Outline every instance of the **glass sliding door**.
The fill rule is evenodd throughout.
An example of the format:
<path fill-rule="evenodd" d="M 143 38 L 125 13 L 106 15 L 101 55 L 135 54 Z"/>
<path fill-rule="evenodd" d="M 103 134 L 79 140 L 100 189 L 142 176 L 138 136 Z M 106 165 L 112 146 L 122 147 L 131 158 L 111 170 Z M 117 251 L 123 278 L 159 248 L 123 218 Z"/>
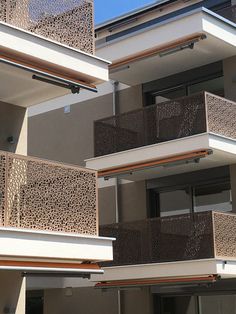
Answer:
<path fill-rule="evenodd" d="M 231 294 L 233 295 L 221 295 L 203 296 L 199 297 L 200 299 L 200 313 L 198 314 L 236 314 L 236 295 Z"/>
<path fill-rule="evenodd" d="M 163 179 L 157 180 L 157 187 L 152 187 L 147 190 L 148 208 L 148 218 L 172 216 L 198 212 L 211 211 L 228 212 L 232 212 L 232 204 L 231 185 L 229 177 L 221 178 L 216 177 L 216 179 L 210 178 L 202 172 L 198 173 L 191 173 L 191 177 L 186 175 L 171 177 L 167 177 Z M 160 181 L 163 180 L 163 186 Z M 172 185 L 176 183 L 176 185 Z"/>
<path fill-rule="evenodd" d="M 194 187 L 194 210 L 195 212 L 199 212 L 211 210 L 211 209 L 215 211 L 226 212 L 232 211 L 232 205 L 231 190 L 230 183 L 228 182 L 224 182 L 220 183 L 216 183 L 201 185 Z"/>
<path fill-rule="evenodd" d="M 204 81 L 193 83 L 189 85 L 188 86 L 188 95 L 189 95 L 201 92 L 202 91 L 207 91 L 212 93 L 223 97 L 224 95 L 224 83 L 223 76 L 222 76 L 220 77 L 219 77 L 211 79 Z"/>
<path fill-rule="evenodd" d="M 154 304 L 158 305 L 159 306 L 154 306 L 154 314 L 197 314 L 196 311 L 195 297 L 193 296 L 160 296 L 154 295 Z"/>
<path fill-rule="evenodd" d="M 224 97 L 224 80 L 223 71 L 215 71 L 212 66 L 211 71 L 206 71 L 206 69 L 197 68 L 191 71 L 191 75 L 188 71 L 183 73 L 179 73 L 169 77 L 163 78 L 162 79 L 144 84 L 144 91 L 145 107 L 153 104 L 158 104 L 169 100 L 173 100 L 182 97 L 188 96 L 204 91 L 208 92 Z M 147 86 L 149 83 L 149 87 Z"/>
<path fill-rule="evenodd" d="M 199 296 L 195 295 L 185 296 L 177 295 L 179 296 L 162 296 L 154 295 L 154 309 L 153 313 L 156 314 L 236 314 L 236 294 L 220 294 Z"/>
<path fill-rule="evenodd" d="M 175 190 L 163 192 L 160 192 L 159 196 L 160 200 L 160 215 L 161 217 L 177 215 L 190 213 L 192 209 L 191 192 L 190 187 L 185 187 L 187 188 L 180 188 Z"/>
<path fill-rule="evenodd" d="M 152 102 L 153 104 L 157 104 L 170 100 L 186 96 L 187 90 L 186 91 L 186 86 L 178 86 L 165 90 L 163 90 L 159 92 L 153 93 L 153 98 Z"/>

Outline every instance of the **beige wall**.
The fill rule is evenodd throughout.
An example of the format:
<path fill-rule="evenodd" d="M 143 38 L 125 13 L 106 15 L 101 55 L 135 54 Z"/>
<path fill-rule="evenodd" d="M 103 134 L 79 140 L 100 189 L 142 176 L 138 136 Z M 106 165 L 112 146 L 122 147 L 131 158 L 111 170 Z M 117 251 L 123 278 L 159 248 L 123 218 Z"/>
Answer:
<path fill-rule="evenodd" d="M 153 304 L 152 295 L 150 292 L 149 288 L 137 288 L 137 290 L 133 289 L 122 291 L 122 314 L 149 314 L 153 313 Z"/>
<path fill-rule="evenodd" d="M 0 289 L 0 313 L 6 313 L 25 314 L 25 280 L 26 279 L 21 276 L 21 272 L 11 271 L 0 271 L 0 284 L 1 282 Z"/>
<path fill-rule="evenodd" d="M 225 97 L 231 100 L 232 100 L 236 101 L 236 56 L 223 60 L 223 65 L 224 79 Z"/>
<path fill-rule="evenodd" d="M 137 108 L 141 108 L 143 106 L 142 95 L 142 85 L 138 85 L 122 90 L 120 93 L 119 91 L 117 99 L 119 106 L 119 112 L 121 113 L 137 109 Z"/>
<path fill-rule="evenodd" d="M 72 288 L 72 296 L 65 296 L 66 289 L 50 289 L 44 291 L 44 314 L 50 314 L 54 313 L 59 314 L 76 314 L 80 313 L 91 314 L 118 314 L 118 295 L 117 290 L 102 290 L 91 288 Z M 153 301 L 149 288 L 138 289 L 133 289 L 121 291 L 121 314 L 151 314 Z"/>
<path fill-rule="evenodd" d="M 112 115 L 112 94 L 108 94 L 100 97 L 72 105 L 70 113 L 64 114 L 64 108 L 58 109 L 34 116 L 29 118 L 28 154 L 34 156 L 85 166 L 84 160 L 94 156 L 94 147 L 93 124 L 95 120 L 110 116 Z M 118 92 L 118 100 L 121 104 L 120 109 L 119 107 L 120 112 L 132 110 L 142 106 L 142 91 L 141 86 L 136 86 L 131 88 L 122 90 Z"/>
<path fill-rule="evenodd" d="M 114 186 L 110 186 L 112 187 L 108 187 L 99 189 L 98 197 L 99 203 L 99 224 L 102 225 L 110 224 L 115 223 L 116 217 L 115 198 L 115 190 Z"/>
<path fill-rule="evenodd" d="M 44 314 L 76 314 L 80 313 L 87 314 L 117 314 L 117 293 L 115 290 L 103 291 L 97 289 L 91 288 L 72 288 L 72 296 L 65 296 L 66 289 L 52 289 L 44 291 Z"/>
<path fill-rule="evenodd" d="M 139 181 L 141 182 L 122 184 L 120 187 L 120 203 L 119 201 L 120 209 L 121 222 L 132 221 L 141 220 L 146 218 L 147 216 L 146 205 L 146 192 L 145 181 Z"/>
<path fill-rule="evenodd" d="M 27 121 L 28 123 L 27 114 L 27 110 L 24 108 L 6 103 L 0 102 L 0 150 L 8 151 L 20 154 L 27 155 Z M 12 144 L 7 141 L 7 138 L 11 136 L 15 137 L 14 138 L 15 142 Z"/>
<path fill-rule="evenodd" d="M 141 182 L 121 184 L 119 186 L 119 203 L 118 201 L 119 209 L 119 216 L 120 222 L 127 222 L 139 220 L 146 219 L 147 215 L 146 204 L 146 194 L 145 181 L 139 181 Z M 116 210 L 115 205 L 115 190 L 114 185 L 110 187 L 100 188 L 99 191 L 99 221 L 100 225 L 109 224 L 115 223 L 115 214 Z"/>
<path fill-rule="evenodd" d="M 80 165 L 85 166 L 84 160 L 93 157 L 93 121 L 104 117 L 112 115 L 112 95 L 110 94 L 77 104 L 71 105 L 71 112 L 67 114 L 64 113 L 64 108 L 58 109 L 35 116 L 29 118 L 29 126 L 28 151 L 29 155 Z"/>

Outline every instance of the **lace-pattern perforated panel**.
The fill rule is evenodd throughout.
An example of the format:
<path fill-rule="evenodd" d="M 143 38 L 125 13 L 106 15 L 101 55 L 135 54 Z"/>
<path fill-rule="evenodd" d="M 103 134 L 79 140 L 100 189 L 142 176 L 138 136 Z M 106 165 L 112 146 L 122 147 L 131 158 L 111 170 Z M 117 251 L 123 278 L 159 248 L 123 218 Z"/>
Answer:
<path fill-rule="evenodd" d="M 230 214 L 218 213 L 214 212 L 216 213 L 213 213 L 215 236 L 215 253 L 216 257 L 221 258 L 219 257 L 228 258 L 236 258 L 236 215 Z"/>
<path fill-rule="evenodd" d="M 112 262 L 106 263 L 103 265 L 116 266 L 138 264 L 166 262 L 190 260 L 209 258 L 214 257 L 213 226 L 212 228 L 212 212 L 189 214 L 159 218 L 148 219 L 141 221 L 130 222 L 101 226 L 99 235 L 117 238 L 113 245 L 113 250 L 114 258 Z"/>
<path fill-rule="evenodd" d="M 236 118 L 236 103 L 232 101 L 216 96 L 212 94 L 206 93 L 206 99 L 208 114 L 208 119 L 209 131 L 213 133 L 219 134 L 224 136 L 232 138 L 236 138 L 236 128 L 235 124 Z"/>
<path fill-rule="evenodd" d="M 97 195 L 96 172 L 84 169 L 52 162 L 40 160 L 35 158 L 25 157 L 12 154 L 1 155 L 0 174 L 1 178 L 0 189 L 3 196 L 1 204 L 1 222 L 3 226 L 42 230 L 68 232 L 82 234 L 97 235 Z"/>
<path fill-rule="evenodd" d="M 95 157 L 135 148 L 154 144 L 203 133 L 210 132 L 236 139 L 236 128 L 235 124 L 236 118 L 236 103 L 218 96 L 205 92 L 172 100 L 117 115 L 99 120 L 94 122 L 94 145 Z"/>
<path fill-rule="evenodd" d="M 0 20 L 12 25 L 34 33 L 44 37 L 86 52 L 92 54 L 94 53 L 94 41 L 93 0 L 14 0 L 0 0 Z"/>
<path fill-rule="evenodd" d="M 204 93 L 181 98 L 146 107 L 107 118 L 95 121 L 94 126 L 95 141 L 94 146 L 95 156 L 99 156 L 135 148 L 154 144 L 205 132 L 206 132 L 206 123 L 204 99 Z"/>

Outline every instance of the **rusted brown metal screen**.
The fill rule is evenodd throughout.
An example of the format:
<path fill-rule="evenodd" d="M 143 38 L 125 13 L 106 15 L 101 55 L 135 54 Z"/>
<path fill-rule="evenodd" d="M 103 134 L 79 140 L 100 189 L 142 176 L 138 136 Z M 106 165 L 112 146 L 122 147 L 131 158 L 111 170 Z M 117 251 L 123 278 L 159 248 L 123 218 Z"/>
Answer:
<path fill-rule="evenodd" d="M 217 134 L 236 139 L 236 123 L 235 125 L 236 117 L 236 103 L 232 101 L 223 98 L 206 92 L 206 99 L 208 118 L 207 116 L 209 131 L 210 132 Z"/>
<path fill-rule="evenodd" d="M 150 219 L 129 223 L 122 223 L 104 226 L 100 227 L 100 235 L 117 238 L 113 245 L 114 258 L 113 262 L 103 264 L 109 266 L 166 262 L 201 259 L 214 257 L 213 225 L 212 218 L 212 212 L 205 212 L 203 213 L 187 214 L 183 215 L 168 217 Z"/>
<path fill-rule="evenodd" d="M 94 145 L 95 157 L 144 146 L 168 141 L 206 132 L 210 132 L 232 138 L 236 138 L 236 127 L 234 122 L 236 121 L 236 103 L 234 102 L 207 92 L 204 92 L 190 96 L 176 99 L 143 108 L 107 118 L 95 121 L 94 124 Z"/>
<path fill-rule="evenodd" d="M 0 20 L 7 23 L 50 39 L 70 46 L 92 54 L 94 53 L 94 41 L 93 0 L 14 0 L 0 0 Z"/>
<path fill-rule="evenodd" d="M 231 258 L 236 258 L 236 216 L 235 214 L 231 214 L 219 213 L 214 212 L 213 215 L 214 226 L 215 242 L 215 254 L 216 258 L 226 258 L 224 259 Z"/>
<path fill-rule="evenodd" d="M 85 169 L 28 157 L 19 156 L 11 153 L 0 152 L 0 208 L 1 212 L 0 217 L 0 226 L 55 231 L 68 232 L 82 234 L 97 235 L 97 195 L 96 172 Z"/>
<path fill-rule="evenodd" d="M 197 95 L 181 98 L 146 107 L 133 111 L 103 119 L 94 122 L 95 156 L 99 156 L 135 148 L 167 141 L 192 135 L 206 132 L 206 122 L 204 98 L 204 94 L 202 93 Z"/>

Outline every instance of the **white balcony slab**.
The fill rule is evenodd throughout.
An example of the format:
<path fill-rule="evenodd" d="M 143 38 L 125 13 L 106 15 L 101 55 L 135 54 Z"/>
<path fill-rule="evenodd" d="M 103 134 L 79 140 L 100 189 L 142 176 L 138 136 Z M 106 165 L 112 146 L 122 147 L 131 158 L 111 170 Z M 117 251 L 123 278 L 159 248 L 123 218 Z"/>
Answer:
<path fill-rule="evenodd" d="M 120 62 L 120 66 L 111 66 L 111 78 L 129 85 L 134 85 L 158 79 L 163 77 L 218 61 L 235 55 L 236 41 L 236 24 L 227 20 L 216 14 L 204 8 L 199 8 L 165 20 L 156 24 L 117 38 L 108 42 L 97 48 L 97 55 L 106 58 L 116 64 Z M 185 49 L 162 57 L 157 53 L 162 48 L 183 42 L 188 38 L 194 37 L 199 34 L 204 34 L 206 38 L 195 43 L 194 49 Z M 149 55 L 147 53 L 156 49 L 156 53 Z"/>
<path fill-rule="evenodd" d="M 186 278 L 193 278 L 204 276 L 216 275 L 221 279 L 231 279 L 236 278 L 236 261 L 230 260 L 223 260 L 211 258 L 212 259 L 207 259 L 188 261 L 146 264 L 122 266 L 108 267 L 103 268 L 104 272 L 103 274 L 92 274 L 91 279 L 87 280 L 76 278 L 69 278 L 57 279 L 44 277 L 40 278 L 27 278 L 27 287 L 34 290 L 48 288 L 84 287 L 91 287 L 95 285 L 99 282 L 126 281 L 138 280 L 167 279 L 172 280 L 170 279 L 182 278 L 182 282 Z"/>
<path fill-rule="evenodd" d="M 17 62 L 20 61 L 32 65 L 32 68 L 42 68 L 47 69 L 49 73 L 58 73 L 69 79 L 79 81 L 88 85 L 100 83 L 108 80 L 108 68 L 109 62 L 102 59 L 59 43 L 9 25 L 0 21 L 0 44 L 1 56 L 9 57 Z M 57 97 L 65 95 L 71 92 L 63 88 L 32 80 L 32 73 L 27 72 L 9 65 L 5 65 L 1 64 L 0 69 L 0 92 L 1 98 L 0 100 L 21 106 L 27 107 Z"/>
<path fill-rule="evenodd" d="M 131 181 L 136 181 L 149 179 L 187 172 L 216 167 L 233 164 L 236 163 L 236 140 L 210 133 L 204 133 L 200 134 L 170 141 L 137 148 L 90 159 L 86 160 L 86 167 L 100 171 L 116 169 L 121 168 L 120 173 L 116 173 L 120 178 Z M 154 160 L 163 160 L 170 157 L 187 154 L 194 151 L 201 151 L 204 150 L 209 150 L 213 153 L 201 159 L 199 163 L 183 163 L 149 167 L 144 167 L 143 169 L 137 170 L 127 173 L 122 173 L 122 167 L 135 165 L 140 163 L 144 164 Z"/>
<path fill-rule="evenodd" d="M 229 261 L 214 259 L 202 259 L 204 260 L 183 261 L 179 262 L 159 263 L 136 265 L 123 266 L 113 267 L 105 267 L 103 275 L 92 275 L 91 281 L 98 282 L 104 282 L 126 280 L 137 280 L 152 279 L 156 278 L 160 279 L 165 278 L 175 278 L 177 277 L 182 278 L 203 276 L 214 275 L 218 275 L 221 279 L 236 278 L 236 261 Z"/>
<path fill-rule="evenodd" d="M 74 234 L 54 232 L 37 231 L 26 229 L 8 228 L 0 227 L 0 269 L 11 269 L 16 268 L 16 266 L 5 265 L 4 261 L 18 262 L 20 266 L 17 266 L 18 270 L 27 271 L 42 271 L 53 272 L 57 271 L 64 272 L 68 271 L 73 272 L 84 272 L 84 269 L 76 269 L 73 265 L 83 263 L 104 261 L 105 260 L 112 260 L 113 256 L 113 251 L 112 246 L 113 238 L 109 238 L 94 236 L 89 236 Z M 36 262 L 47 263 L 47 268 L 45 270 L 44 266 L 34 266 Z M 59 267 L 66 263 L 67 265 L 71 264 L 71 267 Z M 90 269 L 90 273 L 97 272 L 97 270 Z M 21 266 L 20 262 L 28 264 Z M 58 264 L 56 268 L 54 264 Z"/>

